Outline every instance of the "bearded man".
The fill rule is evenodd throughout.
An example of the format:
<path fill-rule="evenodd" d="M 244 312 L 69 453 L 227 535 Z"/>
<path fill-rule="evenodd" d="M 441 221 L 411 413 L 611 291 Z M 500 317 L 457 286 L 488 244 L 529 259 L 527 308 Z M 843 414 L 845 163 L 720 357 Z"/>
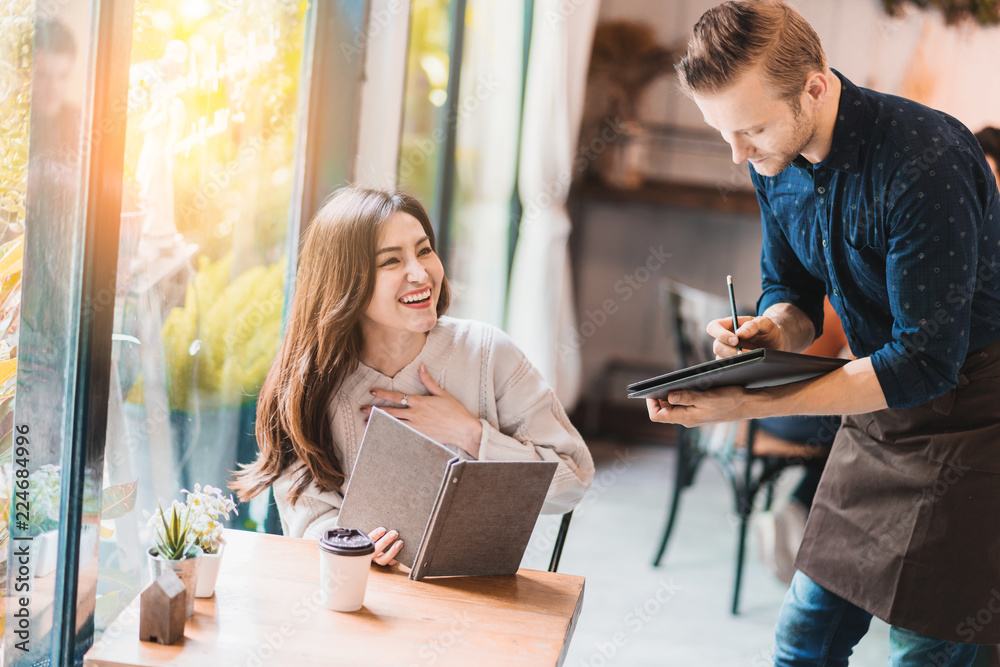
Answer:
<path fill-rule="evenodd" d="M 826 376 L 778 387 L 749 390 L 737 387 L 675 393 L 648 403 L 651 420 L 688 425 L 785 415 L 845 414 L 810 512 L 792 583 L 778 617 L 775 665 L 844 665 L 875 614 L 891 625 L 891 665 L 971 665 L 978 644 L 1000 644 L 1000 196 L 984 155 L 972 133 L 955 118 L 911 101 L 859 87 L 828 66 L 818 35 L 800 14 L 781 0 L 748 0 L 715 6 L 699 19 L 678 70 L 682 87 L 731 147 L 736 164 L 748 159 L 762 215 L 762 292 L 755 317 L 741 317 L 735 333 L 728 319 L 708 323 L 718 356 L 736 354 L 737 336 L 744 347 L 802 351 L 822 332 L 824 295 L 828 295 L 843 324 L 855 360 Z"/>

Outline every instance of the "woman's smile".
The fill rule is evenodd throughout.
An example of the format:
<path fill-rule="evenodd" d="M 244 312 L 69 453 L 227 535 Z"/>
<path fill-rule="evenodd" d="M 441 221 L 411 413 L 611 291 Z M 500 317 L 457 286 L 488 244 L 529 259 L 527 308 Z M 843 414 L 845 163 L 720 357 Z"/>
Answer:
<path fill-rule="evenodd" d="M 407 307 L 417 309 L 422 309 L 430 307 L 431 303 L 432 288 L 430 286 L 409 292 L 398 299 L 398 301 Z"/>

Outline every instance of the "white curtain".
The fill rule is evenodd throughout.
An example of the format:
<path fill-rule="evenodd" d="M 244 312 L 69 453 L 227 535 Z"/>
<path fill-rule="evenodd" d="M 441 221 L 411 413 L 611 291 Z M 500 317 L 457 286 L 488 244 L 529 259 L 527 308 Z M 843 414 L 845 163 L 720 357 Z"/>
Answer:
<path fill-rule="evenodd" d="M 512 271 L 508 308 L 508 332 L 552 386 L 567 409 L 574 405 L 580 393 L 581 363 L 577 344 L 568 241 L 571 226 L 566 207 L 566 198 L 573 175 L 572 167 L 578 140 L 592 40 L 600 6 L 600 0 L 537 0 L 535 4 L 524 106 L 519 183 L 523 212 Z"/>
<path fill-rule="evenodd" d="M 502 326 L 508 275 L 508 239 L 511 221 L 511 195 L 517 163 L 517 134 L 520 120 L 522 61 L 520 45 L 523 39 L 523 0 L 469 0 L 457 124 L 455 207 L 451 232 L 452 251 L 449 275 L 453 296 L 450 314 Z"/>

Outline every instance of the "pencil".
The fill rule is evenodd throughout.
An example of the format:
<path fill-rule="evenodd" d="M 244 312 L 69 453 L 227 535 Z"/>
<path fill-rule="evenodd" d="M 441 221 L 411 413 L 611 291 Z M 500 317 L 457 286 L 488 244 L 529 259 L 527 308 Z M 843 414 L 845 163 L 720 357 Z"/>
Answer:
<path fill-rule="evenodd" d="M 737 310 L 734 292 L 733 281 L 731 275 L 727 275 L 727 282 L 732 316 L 734 336 L 738 327 Z M 742 352 L 742 347 L 738 337 L 736 347 L 738 352 Z"/>

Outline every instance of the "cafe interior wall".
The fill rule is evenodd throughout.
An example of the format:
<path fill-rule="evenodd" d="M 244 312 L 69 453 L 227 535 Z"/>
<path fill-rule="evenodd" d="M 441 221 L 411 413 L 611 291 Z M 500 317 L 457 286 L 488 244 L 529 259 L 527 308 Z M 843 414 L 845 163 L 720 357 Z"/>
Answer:
<path fill-rule="evenodd" d="M 645 202 L 584 196 L 577 202 L 574 246 L 578 300 L 577 340 L 582 355 L 584 386 L 594 392 L 600 374 L 614 361 L 627 361 L 634 374 L 641 374 L 643 366 L 669 368 L 675 364 L 662 306 L 662 279 L 668 277 L 723 295 L 725 275 L 733 273 L 740 305 L 751 310 L 759 292 L 760 219 L 754 216 L 651 204 Z M 1000 70 L 996 66 L 1000 45 L 1000 28 L 969 24 L 946 25 L 939 12 L 909 9 L 899 16 L 886 15 L 879 0 L 791 0 L 816 29 L 824 45 L 830 65 L 858 85 L 908 97 L 955 116 L 975 131 L 988 124 L 1000 126 Z M 648 153 L 642 169 L 647 183 L 692 183 L 719 191 L 752 190 L 747 165 L 734 165 L 725 150 L 690 152 L 683 142 L 673 142 Z M 661 44 L 683 47 L 690 29 L 704 11 L 718 3 L 714 0 L 603 0 L 599 20 L 639 21 L 651 24 Z M 672 127 L 678 133 L 707 131 L 696 105 L 678 92 L 673 74 L 659 78 L 647 89 L 639 108 L 640 122 Z M 660 245 L 671 256 L 634 291 L 621 281 L 629 275 L 645 276 L 641 268 Z M 617 385 L 597 390 L 619 398 L 623 393 Z M 609 378 L 613 382 L 630 379 L 626 376 Z"/>

